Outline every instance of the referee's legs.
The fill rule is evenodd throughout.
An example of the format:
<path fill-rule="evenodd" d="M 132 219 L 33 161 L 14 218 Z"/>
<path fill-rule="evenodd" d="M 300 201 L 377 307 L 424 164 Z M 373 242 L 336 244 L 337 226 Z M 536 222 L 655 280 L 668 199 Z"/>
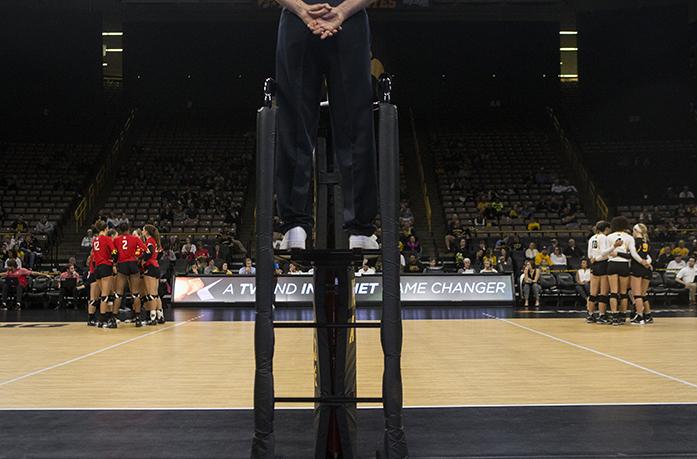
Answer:
<path fill-rule="evenodd" d="M 311 207 L 310 186 L 312 175 L 312 154 L 315 146 L 319 116 L 322 75 L 320 64 L 320 41 L 296 15 L 284 9 L 279 23 L 276 60 L 277 102 L 278 101 L 275 178 L 278 211 L 281 221 L 281 231 L 285 232 L 296 226 L 300 226 L 310 235 L 313 222 Z"/>
<path fill-rule="evenodd" d="M 342 30 L 333 37 L 326 40 L 327 74 L 333 144 L 341 171 L 344 208 L 344 226 L 351 235 L 372 235 L 375 230 L 373 222 L 377 212 L 377 162 L 375 146 L 372 105 L 373 94 L 370 70 L 370 33 L 367 14 L 363 10 L 350 18 L 342 25 Z"/>

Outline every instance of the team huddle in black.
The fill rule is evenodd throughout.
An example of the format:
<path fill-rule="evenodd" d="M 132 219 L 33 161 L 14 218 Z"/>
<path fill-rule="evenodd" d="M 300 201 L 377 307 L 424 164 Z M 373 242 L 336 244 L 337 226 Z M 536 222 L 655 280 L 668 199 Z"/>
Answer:
<path fill-rule="evenodd" d="M 587 304 L 588 315 L 586 321 L 590 323 L 607 324 L 616 326 L 625 324 L 628 316 L 630 299 L 633 300 L 633 312 L 630 319 L 630 324 L 641 325 L 654 322 L 647 294 L 653 270 L 647 226 L 639 222 L 630 229 L 630 224 L 626 217 L 617 216 L 611 222 L 599 221 L 595 227 L 595 234 L 588 240 L 588 258 L 591 263 L 591 275 L 590 294 Z"/>

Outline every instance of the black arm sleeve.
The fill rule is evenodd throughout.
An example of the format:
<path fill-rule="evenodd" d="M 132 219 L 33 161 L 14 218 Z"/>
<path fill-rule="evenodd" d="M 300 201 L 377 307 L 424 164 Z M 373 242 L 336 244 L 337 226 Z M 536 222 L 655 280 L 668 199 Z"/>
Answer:
<path fill-rule="evenodd" d="M 148 260 L 155 254 L 155 247 L 151 244 L 150 243 L 147 247 L 148 249 L 143 256 L 143 260 L 147 261 Z"/>

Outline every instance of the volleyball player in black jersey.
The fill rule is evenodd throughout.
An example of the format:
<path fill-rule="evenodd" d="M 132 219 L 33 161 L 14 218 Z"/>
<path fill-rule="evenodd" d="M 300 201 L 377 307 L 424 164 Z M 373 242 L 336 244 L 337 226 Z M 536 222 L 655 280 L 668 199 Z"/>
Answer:
<path fill-rule="evenodd" d="M 633 236 L 635 240 L 636 251 L 640 258 L 647 261 L 649 265 L 645 265 L 632 260 L 631 265 L 631 290 L 635 306 L 635 312 L 631 320 L 631 324 L 641 325 L 652 322 L 649 303 L 646 296 L 652 275 L 651 258 L 649 254 L 650 250 L 648 232 L 647 228 L 644 224 L 640 223 L 633 226 Z"/>

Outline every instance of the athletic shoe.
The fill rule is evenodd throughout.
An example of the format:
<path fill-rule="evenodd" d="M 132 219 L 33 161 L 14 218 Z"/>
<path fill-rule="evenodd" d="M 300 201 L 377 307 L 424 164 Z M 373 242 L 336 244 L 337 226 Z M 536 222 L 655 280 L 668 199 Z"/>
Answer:
<path fill-rule="evenodd" d="M 98 323 L 97 322 L 94 318 L 90 318 L 92 319 L 88 319 L 87 325 L 89 326 L 96 327 Z"/>
<path fill-rule="evenodd" d="M 154 326 L 158 325 L 158 320 L 156 319 L 149 319 L 146 323 L 146 325 L 150 326 Z"/>
<path fill-rule="evenodd" d="M 107 323 L 105 322 L 99 321 L 96 326 L 98 328 L 106 328 Z"/>
<path fill-rule="evenodd" d="M 625 313 L 618 313 L 616 317 L 616 319 L 618 323 L 618 325 L 624 325 L 626 321 L 626 318 Z"/>
<path fill-rule="evenodd" d="M 140 317 L 136 316 L 134 320 L 133 321 L 136 327 L 138 328 L 143 326 L 142 319 L 141 321 Z"/>
<path fill-rule="evenodd" d="M 652 316 L 651 313 L 648 313 L 644 315 L 644 320 L 646 324 L 651 324 L 655 321 L 654 320 Z"/>
<path fill-rule="evenodd" d="M 114 329 L 119 327 L 118 326 L 115 318 L 112 317 L 106 324 L 104 328 Z"/>
<path fill-rule="evenodd" d="M 609 323 L 610 323 L 607 316 L 604 314 L 598 316 L 595 322 L 597 324 L 605 325 Z"/>
<path fill-rule="evenodd" d="M 158 324 L 165 324 L 166 322 L 166 321 L 164 317 L 165 316 L 158 318 L 157 321 Z"/>
<path fill-rule="evenodd" d="M 8 308 L 6 303 L 4 302 L 0 304 L 0 310 L 7 310 Z"/>
<path fill-rule="evenodd" d="M 297 226 L 290 229 L 285 233 L 279 247 L 281 250 L 298 249 L 304 250 L 306 247 L 307 232 L 301 227 Z"/>
<path fill-rule="evenodd" d="M 586 318 L 586 323 L 592 324 L 597 322 L 598 318 L 595 314 L 588 314 Z"/>
<path fill-rule="evenodd" d="M 640 315 L 639 314 L 635 314 L 630 321 L 630 324 L 635 325 L 644 325 L 645 323 L 644 318 Z"/>
<path fill-rule="evenodd" d="M 359 235 L 351 235 L 349 238 L 349 248 L 352 249 L 376 250 L 380 248 L 375 235 L 371 236 Z"/>

